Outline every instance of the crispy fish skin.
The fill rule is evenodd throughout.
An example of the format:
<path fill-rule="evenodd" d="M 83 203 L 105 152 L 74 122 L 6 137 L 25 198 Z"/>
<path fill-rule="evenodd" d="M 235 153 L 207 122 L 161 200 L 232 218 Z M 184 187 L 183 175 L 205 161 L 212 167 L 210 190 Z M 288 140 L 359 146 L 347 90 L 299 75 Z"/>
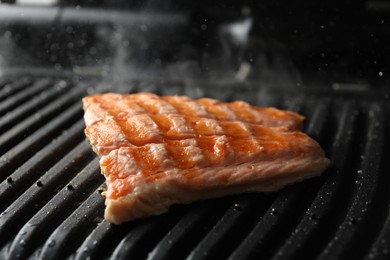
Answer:
<path fill-rule="evenodd" d="M 162 97 L 149 93 L 122 95 L 107 93 L 87 97 L 83 99 L 84 104 L 86 128 L 85 132 L 95 152 L 102 156 L 100 162 L 102 172 L 106 178 L 107 184 L 105 220 L 117 224 L 147 216 L 160 214 L 168 210 L 171 205 L 179 203 L 188 203 L 200 199 L 220 197 L 230 194 L 246 192 L 268 192 L 280 189 L 286 185 L 319 175 L 325 170 L 329 162 L 319 144 L 299 130 L 302 124 L 303 117 L 295 113 L 271 108 L 259 108 L 240 101 L 226 103 L 206 98 L 195 100 L 183 96 Z"/>

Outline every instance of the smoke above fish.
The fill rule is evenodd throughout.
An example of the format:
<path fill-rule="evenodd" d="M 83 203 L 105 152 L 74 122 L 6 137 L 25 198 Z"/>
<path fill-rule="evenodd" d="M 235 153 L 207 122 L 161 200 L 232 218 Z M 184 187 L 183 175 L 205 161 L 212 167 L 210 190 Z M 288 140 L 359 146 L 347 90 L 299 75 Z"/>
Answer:
<path fill-rule="evenodd" d="M 302 81 L 299 73 L 292 61 L 285 46 L 270 36 L 259 18 L 253 19 L 250 7 L 243 7 L 240 14 L 227 19 L 220 19 L 191 10 L 173 12 L 169 10 L 169 2 L 164 7 L 152 1 L 137 10 L 126 10 L 108 9 L 103 11 L 92 7 L 75 6 L 41 10 L 41 16 L 46 16 L 51 24 L 33 23 L 26 27 L 22 23 L 29 23 L 29 19 L 38 15 L 28 8 L 20 9 L 26 18 L 13 23 L 0 22 L 0 68 L 31 67 L 41 67 L 58 71 L 69 71 L 77 75 L 91 75 L 100 76 L 108 81 L 136 81 L 148 83 L 172 82 L 185 85 L 194 90 L 194 97 L 203 95 L 195 91 L 200 84 L 227 86 L 237 84 L 252 84 L 257 88 L 267 89 L 290 88 L 299 89 Z M 16 12 L 14 7 L 8 7 Z"/>

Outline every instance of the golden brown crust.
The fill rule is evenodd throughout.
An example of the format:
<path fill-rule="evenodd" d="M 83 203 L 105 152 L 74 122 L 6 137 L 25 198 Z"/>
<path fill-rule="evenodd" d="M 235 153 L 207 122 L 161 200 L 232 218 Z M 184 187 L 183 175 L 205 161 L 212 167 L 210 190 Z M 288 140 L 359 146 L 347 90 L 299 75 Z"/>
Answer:
<path fill-rule="evenodd" d="M 277 190 L 287 184 L 320 174 L 329 163 L 318 143 L 299 131 L 303 117 L 295 113 L 271 108 L 259 108 L 240 101 L 228 103 L 206 98 L 195 100 L 183 96 L 162 97 L 149 93 L 122 95 L 107 93 L 83 98 L 86 126 L 85 132 L 95 151 L 102 156 L 101 163 L 102 173 L 106 176 L 108 187 L 106 198 L 106 220 L 117 224 L 136 218 L 166 211 L 173 203 L 185 203 L 208 197 L 218 197 L 237 192 Z"/>

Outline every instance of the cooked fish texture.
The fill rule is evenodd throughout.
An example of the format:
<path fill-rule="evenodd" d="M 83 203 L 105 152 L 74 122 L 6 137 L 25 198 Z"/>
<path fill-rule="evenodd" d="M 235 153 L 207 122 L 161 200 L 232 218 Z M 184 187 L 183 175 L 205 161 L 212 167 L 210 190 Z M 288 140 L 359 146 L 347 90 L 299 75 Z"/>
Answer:
<path fill-rule="evenodd" d="M 168 210 L 171 205 L 181 203 L 189 203 L 196 200 L 219 197 L 234 193 L 253 192 L 268 192 L 278 190 L 288 184 L 321 174 L 329 163 L 318 143 L 300 131 L 301 126 L 304 118 L 296 113 L 270 108 L 259 108 L 240 101 L 227 103 L 207 98 L 194 100 L 184 96 L 170 96 L 162 97 L 149 93 L 142 93 L 123 95 L 108 93 L 90 96 L 83 99 L 84 104 L 86 128 L 85 132 L 95 152 L 101 156 L 100 165 L 107 182 L 105 220 L 116 224 L 147 216 L 160 214 Z"/>

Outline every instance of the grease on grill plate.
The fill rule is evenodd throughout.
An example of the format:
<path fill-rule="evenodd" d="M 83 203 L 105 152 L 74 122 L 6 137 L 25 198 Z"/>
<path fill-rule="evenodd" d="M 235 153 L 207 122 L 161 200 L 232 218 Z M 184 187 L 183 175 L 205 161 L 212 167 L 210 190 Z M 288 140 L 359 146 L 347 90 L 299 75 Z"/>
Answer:
<path fill-rule="evenodd" d="M 307 116 L 304 131 L 318 141 L 331 159 L 332 165 L 323 176 L 287 188 L 274 194 L 249 194 L 202 201 L 183 206 L 174 206 L 169 213 L 132 222 L 119 226 L 111 225 L 103 220 L 104 201 L 100 188 L 104 180 L 100 173 L 98 160 L 86 142 L 83 134 L 84 124 L 82 119 L 81 98 L 91 92 L 85 86 L 94 86 L 93 82 L 84 84 L 53 78 L 1 78 L 0 91 L 0 258 L 47 258 L 70 257 L 76 259 L 94 258 L 119 259 L 137 258 L 166 259 L 178 258 L 205 259 L 227 258 L 234 259 L 265 258 L 284 259 L 309 258 L 390 258 L 390 192 L 388 188 L 390 164 L 383 155 L 389 154 L 390 140 L 385 134 L 389 132 L 389 106 L 377 99 L 355 101 L 348 98 L 326 97 L 313 94 L 302 94 L 294 96 L 275 95 L 273 99 L 264 100 L 255 90 L 242 91 L 240 97 L 257 105 L 272 105 L 285 109 L 290 109 Z M 184 87 L 179 87 L 174 90 L 180 94 L 194 97 L 192 91 Z M 170 94 L 166 86 L 156 86 L 159 95 Z M 213 98 L 221 98 L 215 89 L 210 93 L 204 88 L 203 93 Z M 148 91 L 130 83 L 128 88 L 134 91 Z M 223 90 L 226 97 L 233 96 L 234 88 Z"/>

